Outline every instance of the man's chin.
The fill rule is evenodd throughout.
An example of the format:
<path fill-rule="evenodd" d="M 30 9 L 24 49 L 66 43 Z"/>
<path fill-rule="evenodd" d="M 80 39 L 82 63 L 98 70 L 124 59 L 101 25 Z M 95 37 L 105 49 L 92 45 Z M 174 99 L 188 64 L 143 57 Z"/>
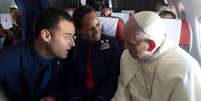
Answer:
<path fill-rule="evenodd" d="M 99 41 L 101 37 L 102 36 L 98 35 L 94 37 L 94 40 Z"/>
<path fill-rule="evenodd" d="M 61 56 L 59 57 L 62 59 L 66 59 L 67 58 L 69 53 L 67 52 Z"/>
<path fill-rule="evenodd" d="M 67 52 L 64 57 L 65 58 L 67 58 L 69 54 L 69 52 Z"/>

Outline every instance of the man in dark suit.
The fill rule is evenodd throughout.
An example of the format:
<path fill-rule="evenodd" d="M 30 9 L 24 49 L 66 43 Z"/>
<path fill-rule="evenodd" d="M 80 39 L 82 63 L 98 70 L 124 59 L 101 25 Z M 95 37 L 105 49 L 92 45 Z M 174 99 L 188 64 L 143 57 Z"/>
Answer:
<path fill-rule="evenodd" d="M 65 86 L 67 97 L 69 97 L 70 101 L 110 101 L 110 100 L 115 92 L 116 91 L 119 72 L 120 48 L 119 50 L 118 44 L 115 38 L 107 36 L 103 34 L 101 34 L 100 24 L 98 18 L 94 9 L 90 7 L 86 6 L 83 6 L 75 10 L 74 15 L 73 15 L 78 37 L 76 38 L 78 39 L 76 44 L 77 44 L 73 52 L 72 57 L 69 57 L 67 62 L 65 66 L 68 67 L 72 67 L 70 68 L 64 68 L 66 72 L 63 76 L 66 81 L 67 82 L 63 83 Z"/>
<path fill-rule="evenodd" d="M 60 57 L 61 59 L 66 58 L 70 49 L 75 45 L 73 37 L 75 30 L 72 18 L 64 11 L 52 8 L 50 8 L 43 12 L 42 12 L 37 21 L 35 28 L 35 36 L 29 42 L 25 43 L 5 49 L 0 52 L 0 82 L 8 98 L 12 101 L 38 101 L 43 99 L 47 99 L 47 97 L 44 98 L 45 94 L 48 89 L 48 87 L 53 79 L 56 73 L 55 71 L 59 69 L 61 63 L 60 59 L 55 59 Z"/>

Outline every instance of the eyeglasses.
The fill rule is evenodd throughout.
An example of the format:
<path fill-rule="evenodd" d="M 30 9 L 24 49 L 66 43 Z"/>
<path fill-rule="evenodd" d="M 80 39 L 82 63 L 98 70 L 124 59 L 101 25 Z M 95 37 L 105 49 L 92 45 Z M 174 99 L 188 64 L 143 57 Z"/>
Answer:
<path fill-rule="evenodd" d="M 70 39 L 76 40 L 76 38 L 77 38 L 75 34 L 70 33 L 66 33 L 65 35 L 65 39 L 69 40 Z"/>

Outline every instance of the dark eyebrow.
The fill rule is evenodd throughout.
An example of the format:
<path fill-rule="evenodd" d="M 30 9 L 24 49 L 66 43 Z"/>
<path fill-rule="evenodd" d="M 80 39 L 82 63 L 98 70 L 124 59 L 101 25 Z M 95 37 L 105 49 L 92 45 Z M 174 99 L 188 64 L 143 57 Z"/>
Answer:
<path fill-rule="evenodd" d="M 73 33 L 63 33 L 66 35 L 73 35 Z"/>

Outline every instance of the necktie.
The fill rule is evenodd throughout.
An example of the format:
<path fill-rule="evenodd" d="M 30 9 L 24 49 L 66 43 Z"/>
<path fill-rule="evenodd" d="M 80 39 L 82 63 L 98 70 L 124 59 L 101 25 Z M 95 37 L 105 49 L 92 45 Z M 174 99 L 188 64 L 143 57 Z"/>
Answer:
<path fill-rule="evenodd" d="M 94 82 L 93 77 L 93 73 L 92 66 L 93 68 L 92 63 L 92 50 L 93 49 L 89 48 L 88 53 L 88 60 L 86 74 L 86 86 L 90 94 L 94 88 Z"/>

